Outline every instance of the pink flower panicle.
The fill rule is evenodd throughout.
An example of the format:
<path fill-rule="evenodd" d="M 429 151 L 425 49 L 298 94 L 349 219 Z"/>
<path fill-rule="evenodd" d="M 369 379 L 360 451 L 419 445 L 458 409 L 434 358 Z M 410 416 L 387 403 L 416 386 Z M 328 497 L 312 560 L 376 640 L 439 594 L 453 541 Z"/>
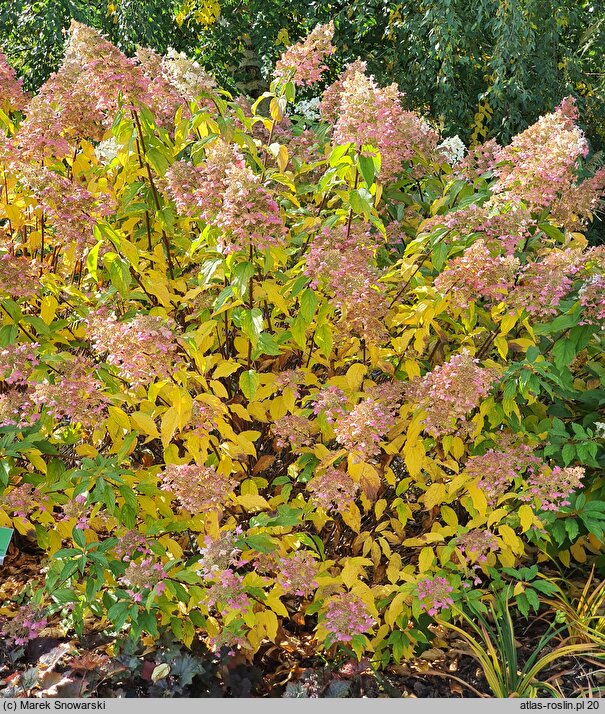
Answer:
<path fill-rule="evenodd" d="M 383 89 L 379 87 L 373 79 L 358 71 L 343 80 L 338 113 L 333 133 L 333 143 L 342 145 L 352 143 L 359 148 L 366 146 L 366 154 L 371 156 L 380 153 L 381 167 L 379 173 L 380 178 L 384 183 L 393 180 L 403 171 L 405 164 L 418 154 L 433 154 L 438 141 L 438 136 L 421 117 L 413 112 L 405 111 L 401 105 L 402 94 L 395 83 Z"/>
<path fill-rule="evenodd" d="M 149 556 L 152 552 L 149 547 L 147 539 L 143 534 L 135 530 L 130 530 L 120 536 L 118 542 L 114 548 L 115 556 L 125 562 L 129 562 L 141 555 Z"/>
<path fill-rule="evenodd" d="M 598 324 L 605 320 L 605 275 L 601 274 L 596 274 L 589 278 L 581 287 L 578 294 L 580 303 L 582 307 L 581 320 L 579 324 L 583 325 L 590 324 Z"/>
<path fill-rule="evenodd" d="M 291 391 L 297 400 L 300 396 L 300 386 L 305 382 L 305 374 L 303 370 L 299 369 L 288 369 L 278 374 L 276 380 L 276 386 L 280 392 Z"/>
<path fill-rule="evenodd" d="M 316 83 L 321 80 L 321 74 L 328 68 L 324 63 L 324 59 L 335 52 L 335 48 L 331 43 L 334 33 L 334 23 L 331 21 L 324 25 L 317 25 L 304 40 L 291 46 L 282 55 L 275 66 L 274 77 L 281 82 L 291 80 L 298 86 L 308 86 Z"/>
<path fill-rule="evenodd" d="M 194 433 L 200 438 L 206 437 L 218 427 L 218 420 L 224 415 L 221 407 L 199 400 L 193 400 L 191 417 L 185 431 Z"/>
<path fill-rule="evenodd" d="M 40 363 L 37 354 L 38 343 L 33 342 L 19 345 L 8 345 L 4 348 L 0 348 L 0 379 L 11 385 L 26 385 L 31 378 L 34 368 Z"/>
<path fill-rule="evenodd" d="M 551 207 L 551 219 L 571 231 L 579 231 L 584 229 L 593 216 L 602 206 L 605 193 L 605 166 L 596 172 L 592 177 L 586 179 L 579 184 L 570 186 Z"/>
<path fill-rule="evenodd" d="M 552 469 L 545 465 L 539 470 L 532 471 L 527 480 L 528 489 L 526 493 L 521 496 L 521 500 L 528 501 L 537 501 L 541 510 L 556 512 L 571 504 L 569 497 L 573 492 L 581 487 L 585 472 L 583 467 L 573 467 L 561 468 L 556 466 Z"/>
<path fill-rule="evenodd" d="M 507 493 L 515 479 L 520 479 L 528 469 L 533 469 L 541 464 L 541 460 L 534 455 L 532 449 L 526 444 L 515 445 L 505 441 L 496 450 L 490 449 L 483 455 L 473 456 L 468 459 L 464 470 L 465 474 L 472 478 L 479 478 L 478 485 L 486 496 L 488 503 L 492 506 L 496 505 L 500 497 Z"/>
<path fill-rule="evenodd" d="M 157 595 L 161 595 L 165 590 L 166 586 L 164 582 L 168 575 L 160 562 L 154 561 L 153 557 L 149 556 L 139 561 L 131 560 L 124 574 L 119 580 L 122 585 L 131 586 L 127 591 L 134 601 L 139 603 L 143 601 L 145 591 L 153 589 Z"/>
<path fill-rule="evenodd" d="M 365 225 L 354 223 L 350 227 L 342 225 L 332 228 L 326 228 L 313 239 L 307 258 L 305 272 L 311 279 L 310 285 L 313 289 L 320 287 L 333 294 L 332 304 L 342 313 L 342 328 L 345 333 L 356 334 L 365 338 L 368 342 L 377 343 L 384 337 L 384 317 L 388 308 L 379 283 L 380 272 L 372 262 L 377 243 Z"/>
<path fill-rule="evenodd" d="M 37 509 L 41 511 L 49 511 L 49 501 L 48 497 L 30 483 L 22 483 L 4 494 L 0 498 L 0 502 L 6 510 L 12 512 L 16 516 L 22 518 L 27 518 L 31 512 Z"/>
<path fill-rule="evenodd" d="M 477 529 L 473 529 L 455 539 L 456 544 L 465 558 L 469 559 L 475 563 L 480 564 L 487 562 L 487 557 L 489 553 L 496 552 L 500 549 L 496 536 L 488 530 Z"/>
<path fill-rule="evenodd" d="M 438 614 L 440 610 L 453 606 L 454 602 L 450 594 L 453 592 L 453 588 L 449 583 L 446 578 L 439 577 L 433 578 L 425 578 L 417 583 L 416 594 L 423 610 L 432 616 Z"/>
<path fill-rule="evenodd" d="M 205 145 L 206 159 L 205 163 L 196 166 L 184 161 L 177 161 L 168 169 L 165 179 L 168 192 L 175 202 L 178 211 L 183 215 L 215 223 L 222 209 L 223 197 L 228 185 L 227 173 L 233 167 L 244 168 L 244 160 L 242 154 L 220 138 Z"/>
<path fill-rule="evenodd" d="M 8 64 L 5 55 L 0 52 L 0 109 L 6 112 L 23 110 L 27 104 L 28 98 L 22 88 L 23 83 L 21 79 L 18 79 L 15 72 Z"/>
<path fill-rule="evenodd" d="M 204 543 L 204 547 L 200 549 L 200 558 L 198 562 L 199 568 L 198 572 L 204 579 L 213 578 L 218 571 L 225 571 L 233 566 L 237 566 L 241 563 L 239 557 L 242 551 L 236 544 L 237 539 L 241 536 L 242 530 L 239 526 L 233 531 L 220 531 L 218 538 L 214 539 L 210 535 L 205 536 Z"/>
<path fill-rule="evenodd" d="M 149 315 L 140 315 L 127 322 L 121 322 L 101 312 L 94 315 L 88 319 L 89 334 L 96 352 L 101 353 L 108 353 L 106 359 L 108 364 L 116 366 L 120 374 L 134 386 L 146 385 L 157 378 L 162 379 L 169 378 L 180 366 L 174 335 L 162 318 Z"/>
<path fill-rule="evenodd" d="M 224 231 L 220 241 L 226 254 L 248 249 L 251 245 L 258 250 L 267 250 L 273 247 L 282 247 L 285 243 L 287 231 L 282 218 L 279 206 L 268 189 L 263 186 L 260 175 L 255 174 L 249 167 L 232 164 L 225 173 L 226 187 L 224 191 L 221 211 L 216 220 L 216 224 Z"/>
<path fill-rule="evenodd" d="M 353 503 L 359 490 L 359 486 L 351 478 L 345 471 L 329 466 L 324 472 L 313 477 L 307 486 L 312 495 L 312 499 L 316 505 L 324 509 L 329 512 L 333 510 L 339 512 L 345 511 L 351 503 Z"/>
<path fill-rule="evenodd" d="M 322 96 L 319 108 L 321 118 L 326 123 L 330 125 L 334 125 L 340 113 L 340 107 L 345 81 L 349 80 L 357 74 L 365 74 L 367 67 L 366 63 L 359 59 L 347 65 L 336 81 L 326 88 Z"/>
<path fill-rule="evenodd" d="M 95 375 L 95 366 L 90 360 L 80 357 L 69 362 L 62 366 L 60 375 L 54 375 L 52 384 L 48 379 L 35 384 L 31 397 L 32 402 L 56 420 L 69 419 L 73 424 L 80 423 L 87 428 L 93 428 L 106 413 L 109 402 L 108 398 L 102 391 L 105 385 Z"/>
<path fill-rule="evenodd" d="M 496 158 L 502 149 L 494 138 L 487 141 L 469 148 L 464 158 L 456 166 L 453 173 L 458 177 L 464 178 L 468 181 L 472 183 L 485 173 L 494 169 Z"/>
<path fill-rule="evenodd" d="M 143 100 L 144 104 L 149 107 L 158 125 L 170 131 L 173 126 L 177 109 L 183 105 L 184 99 L 173 84 L 163 75 L 163 57 L 158 53 L 150 49 L 139 47 L 135 54 L 138 64 L 148 83 L 148 90 Z M 188 118 L 190 113 L 184 108 L 183 117 Z"/>
<path fill-rule="evenodd" d="M 162 488 L 175 495 L 177 500 L 185 510 L 191 514 L 201 513 L 216 510 L 220 511 L 229 495 L 233 490 L 236 484 L 235 480 L 218 473 L 215 468 L 196 465 L 182 465 L 168 464 L 162 475 Z"/>
<path fill-rule="evenodd" d="M 317 394 L 313 403 L 313 413 L 316 415 L 324 415 L 326 420 L 329 424 L 333 424 L 338 418 L 345 415 L 348 401 L 344 391 L 335 386 L 330 385 L 321 389 Z"/>
<path fill-rule="evenodd" d="M 311 428 L 311 423 L 308 418 L 298 415 L 286 415 L 276 420 L 271 429 L 276 439 L 276 443 L 279 448 L 284 449 L 290 448 L 294 453 L 303 447 L 312 445 L 314 441 Z"/>
<path fill-rule="evenodd" d="M 8 645 L 19 646 L 25 645 L 30 641 L 38 637 L 39 633 L 47 626 L 47 618 L 40 612 L 36 610 L 30 605 L 24 605 L 12 619 L 5 622 L 2 628 L 2 635 L 6 638 Z"/>
<path fill-rule="evenodd" d="M 424 421 L 424 431 L 437 438 L 455 432 L 460 421 L 466 427 L 466 416 L 478 406 L 490 390 L 496 376 L 494 370 L 480 367 L 479 362 L 465 350 L 454 355 L 445 363 L 436 367 L 422 378 L 417 378 L 410 383 L 406 390 L 408 398 L 415 402 L 427 412 Z"/>
<path fill-rule="evenodd" d="M 338 443 L 364 461 L 380 455 L 380 442 L 396 423 L 396 408 L 393 404 L 380 402 L 374 398 L 370 397 L 359 402 L 349 413 L 342 416 L 336 421 L 334 429 Z"/>
<path fill-rule="evenodd" d="M 516 196 L 526 203 L 532 210 L 540 210 L 553 204 L 558 197 L 566 193 L 576 184 L 575 169 L 578 159 L 588 154 L 588 144 L 582 132 L 573 122 L 569 108 L 570 100 L 552 113 L 541 117 L 535 123 L 513 138 L 509 145 L 501 149 L 496 158 L 497 165 L 496 172 L 498 179 L 493 188 L 494 193 L 506 192 L 509 197 Z"/>
<path fill-rule="evenodd" d="M 286 592 L 301 597 L 307 597 L 313 594 L 318 585 L 316 578 L 318 568 L 316 559 L 309 551 L 297 551 L 286 556 L 278 557 L 276 564 L 276 570 L 277 574 L 276 581 L 279 586 Z"/>
<path fill-rule="evenodd" d="M 213 608 L 223 615 L 232 610 L 244 612 L 247 611 L 251 604 L 249 597 L 245 590 L 243 583 L 243 577 L 232 570 L 228 568 L 220 571 L 213 573 L 214 583 L 206 589 L 206 603 L 209 609 Z"/>
<path fill-rule="evenodd" d="M 47 227 L 53 228 L 52 239 L 57 245 L 65 247 L 75 244 L 80 255 L 85 247 L 94 244 L 93 228 L 99 219 L 110 214 L 116 207 L 115 200 L 105 193 L 100 192 L 94 194 L 66 177 L 43 167 L 36 167 L 35 171 L 25 168 L 24 173 L 27 181 L 44 212 Z"/>
<path fill-rule="evenodd" d="M 374 626 L 375 622 L 363 600 L 353 593 L 348 592 L 333 596 L 325 606 L 323 625 L 330 635 L 333 642 L 351 642 L 354 636 L 366 633 Z"/>
<path fill-rule="evenodd" d="M 32 390 L 28 388 L 24 390 L 22 387 L 12 387 L 0 395 L 0 426 L 16 426 L 20 428 L 25 428 L 31 426 L 40 419 L 40 414 L 38 409 L 32 400 Z"/>
<path fill-rule="evenodd" d="M 510 294 L 510 302 L 516 308 L 523 308 L 534 317 L 541 318 L 556 314 L 558 305 L 569 293 L 573 285 L 573 276 L 580 271 L 582 260 L 582 255 L 580 251 L 575 249 L 565 249 L 551 252 L 540 261 L 531 262 L 522 268 L 521 277 L 517 286 Z"/>
<path fill-rule="evenodd" d="M 470 247 L 466 249 L 463 255 L 450 261 L 446 270 L 441 273 L 435 280 L 435 287 L 442 293 L 450 293 L 452 302 L 460 309 L 466 308 L 479 297 L 483 298 L 492 303 L 501 301 L 513 286 L 514 277 L 519 265 L 519 260 L 511 256 L 503 256 L 493 255 L 483 239 L 478 239 Z"/>
<path fill-rule="evenodd" d="M 30 298 L 36 295 L 40 284 L 38 276 L 33 261 L 25 257 L 16 256 L 10 253 L 6 253 L 0 256 L 0 296 L 8 296 L 14 299 L 25 298 Z"/>
<path fill-rule="evenodd" d="M 197 100 L 201 96 L 215 89 L 216 85 L 215 79 L 199 65 L 196 61 L 189 58 L 183 53 L 178 52 L 170 48 L 161 61 L 161 69 L 163 77 L 172 85 L 173 85 L 185 101 Z M 215 106 L 208 103 L 209 108 Z"/>
<path fill-rule="evenodd" d="M 128 107 L 147 95 L 149 81 L 133 59 L 128 58 L 116 47 L 91 28 L 72 20 L 65 56 L 60 69 L 49 78 L 29 104 L 26 119 L 21 126 L 16 138 L 21 160 L 35 159 L 39 160 L 50 154 L 62 159 L 73 153 L 74 145 L 82 138 L 100 142 L 112 123 L 119 107 L 119 96 Z"/>
<path fill-rule="evenodd" d="M 91 508 L 87 503 L 88 499 L 85 494 L 80 494 L 62 506 L 62 513 L 60 519 L 62 521 L 75 520 L 76 522 L 75 527 L 79 529 L 84 530 L 89 527 L 89 520 Z"/>
<path fill-rule="evenodd" d="M 482 205 L 472 204 L 464 208 L 453 211 L 443 216 L 435 216 L 425 224 L 424 232 L 428 232 L 434 228 L 447 227 L 451 232 L 453 241 L 459 236 L 465 237 L 474 233 L 479 238 L 484 240 L 486 246 L 497 255 L 502 251 L 508 256 L 512 256 L 519 245 L 523 243 L 530 235 L 529 228 L 533 222 L 530 211 L 517 202 L 504 200 L 497 196 L 493 196 Z"/>

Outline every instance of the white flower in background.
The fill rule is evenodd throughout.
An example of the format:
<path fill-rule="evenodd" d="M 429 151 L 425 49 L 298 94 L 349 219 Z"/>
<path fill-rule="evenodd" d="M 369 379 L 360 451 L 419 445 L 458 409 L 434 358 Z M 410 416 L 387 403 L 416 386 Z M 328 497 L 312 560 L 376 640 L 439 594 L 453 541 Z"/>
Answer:
<path fill-rule="evenodd" d="M 596 437 L 599 438 L 605 438 L 605 423 L 601 422 L 595 422 L 594 425 L 596 428 Z"/>
<path fill-rule="evenodd" d="M 120 147 L 115 137 L 110 137 L 110 138 L 102 141 L 98 144 L 94 151 L 97 158 L 101 163 L 106 164 L 110 163 L 117 155 Z"/>
<path fill-rule="evenodd" d="M 207 91 L 213 89 L 216 85 L 214 78 L 209 74 L 195 61 L 188 58 L 185 54 L 169 48 L 166 55 L 162 60 L 162 71 L 164 78 L 172 84 L 186 99 L 190 100 L 195 98 Z"/>
<path fill-rule="evenodd" d="M 457 134 L 455 136 L 447 138 L 440 144 L 437 147 L 446 158 L 449 163 L 453 164 L 457 164 L 463 159 L 466 152 L 466 146 Z"/>
<path fill-rule="evenodd" d="M 318 96 L 309 100 L 302 100 L 297 103 L 294 108 L 295 113 L 302 116 L 306 121 L 311 122 L 318 120 L 320 115 L 319 111 L 320 99 Z"/>

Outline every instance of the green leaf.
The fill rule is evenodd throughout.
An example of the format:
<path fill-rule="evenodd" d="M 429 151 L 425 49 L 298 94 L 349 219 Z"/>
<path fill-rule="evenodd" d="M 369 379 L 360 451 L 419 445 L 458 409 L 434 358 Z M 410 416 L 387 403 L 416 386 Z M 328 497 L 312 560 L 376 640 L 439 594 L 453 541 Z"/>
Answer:
<path fill-rule="evenodd" d="M 256 371 L 252 370 L 248 370 L 240 373 L 239 385 L 245 397 L 250 401 L 254 399 L 260 382 L 260 378 Z"/>
<path fill-rule="evenodd" d="M 375 167 L 373 158 L 362 154 L 359 157 L 359 165 L 360 171 L 368 187 L 368 188 L 373 184 L 375 176 Z"/>
<path fill-rule="evenodd" d="M 88 252 L 86 263 L 88 271 L 91 276 L 96 282 L 98 279 L 98 274 L 97 270 L 98 264 L 98 256 L 100 248 L 103 243 L 104 242 L 100 241 Z"/>
<path fill-rule="evenodd" d="M 372 212 L 372 195 L 365 189 L 355 189 L 350 192 L 349 198 L 350 206 L 357 215 L 364 215 L 368 220 Z"/>
<path fill-rule="evenodd" d="M 563 446 L 561 453 L 565 466 L 569 465 L 574 459 L 576 454 L 576 447 L 572 444 L 568 443 Z"/>
<path fill-rule="evenodd" d="M 263 318 L 262 311 L 256 307 L 251 310 L 245 309 L 241 310 L 240 316 L 241 328 L 244 333 L 250 340 L 253 347 L 256 347 L 259 341 L 263 326 Z"/>
<path fill-rule="evenodd" d="M 255 269 L 253 264 L 249 262 L 245 262 L 241 263 L 238 263 L 233 270 L 231 282 L 236 298 L 243 299 L 247 292 L 248 291 L 250 278 L 254 275 Z"/>
<path fill-rule="evenodd" d="M 74 527 L 72 531 L 72 537 L 74 541 L 79 547 L 84 548 L 86 547 L 86 540 L 84 532 L 81 529 Z"/>
<path fill-rule="evenodd" d="M 262 553 L 270 553 L 276 551 L 276 545 L 272 538 L 266 533 L 260 533 L 247 536 L 245 539 L 247 546 L 252 549 Z"/>
<path fill-rule="evenodd" d="M 280 344 L 275 339 L 273 335 L 266 333 L 261 333 L 259 341 L 253 356 L 255 359 L 262 354 L 276 356 L 281 354 Z"/>
<path fill-rule="evenodd" d="M 310 323 L 313 318 L 317 307 L 318 301 L 314 291 L 310 288 L 307 288 L 302 294 L 300 298 L 300 311 L 306 323 Z"/>
<path fill-rule="evenodd" d="M 329 357 L 333 348 L 333 337 L 331 329 L 327 324 L 323 324 L 316 329 L 315 335 L 314 339 L 315 343 L 325 356 Z"/>

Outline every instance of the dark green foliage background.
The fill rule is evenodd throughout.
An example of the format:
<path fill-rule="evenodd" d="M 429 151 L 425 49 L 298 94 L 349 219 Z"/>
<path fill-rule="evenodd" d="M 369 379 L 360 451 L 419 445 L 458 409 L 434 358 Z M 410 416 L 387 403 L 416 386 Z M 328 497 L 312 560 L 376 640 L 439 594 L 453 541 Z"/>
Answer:
<path fill-rule="evenodd" d="M 601 0 L 358 0 L 343 2 L 331 0 L 221 0 L 221 19 L 206 29 L 192 18 L 179 26 L 174 18 L 180 6 L 157 0 L 115 0 L 116 11 L 109 15 L 107 0 L 5 0 L 0 8 L 0 44 L 31 90 L 37 88 L 58 65 L 63 52 L 65 32 L 72 17 L 104 32 L 121 49 L 131 54 L 138 43 L 165 52 L 169 46 L 196 56 L 230 86 L 263 78 L 285 46 L 276 41 L 281 28 L 286 28 L 292 41 L 318 22 L 336 21 L 338 53 L 333 63 L 334 73 L 346 62 L 359 56 L 368 62 L 369 69 L 381 82 L 396 81 L 406 93 L 411 106 L 427 110 L 434 117 L 442 120 L 446 134 L 457 133 L 468 140 L 479 100 L 487 99 L 494 112 L 489 125 L 489 134 L 505 142 L 572 91 L 581 99 L 582 114 L 592 141 L 601 144 L 605 136 L 604 102 L 605 98 L 605 3 Z M 260 72 L 249 62 L 243 62 L 247 53 L 255 55 Z"/>

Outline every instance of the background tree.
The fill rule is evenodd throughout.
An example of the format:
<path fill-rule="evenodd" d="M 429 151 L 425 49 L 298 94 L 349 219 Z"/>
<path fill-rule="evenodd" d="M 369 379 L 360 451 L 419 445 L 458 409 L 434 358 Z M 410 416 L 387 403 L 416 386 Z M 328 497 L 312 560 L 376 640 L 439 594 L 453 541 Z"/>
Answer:
<path fill-rule="evenodd" d="M 39 0 L 33 3 L 15 0 L 0 10 L 0 36 L 4 50 L 25 81 L 26 88 L 36 89 L 58 65 L 63 53 L 66 29 L 72 17 L 102 31 L 122 50 L 131 54 L 139 44 L 164 52 L 169 46 L 193 56 L 216 75 L 222 86 L 252 93 L 261 88 L 280 53 L 317 23 L 335 20 L 337 53 L 332 59 L 332 77 L 349 61 L 361 56 L 380 82 L 396 81 L 407 96 L 410 107 L 427 112 L 442 125 L 445 134 L 459 134 L 467 143 L 493 137 L 504 143 L 571 92 L 579 99 L 581 119 L 595 150 L 605 144 L 605 74 L 602 69 L 602 58 L 605 53 L 605 9 L 602 0 L 333 0 L 187 0 L 171 4 L 155 0 Z"/>

